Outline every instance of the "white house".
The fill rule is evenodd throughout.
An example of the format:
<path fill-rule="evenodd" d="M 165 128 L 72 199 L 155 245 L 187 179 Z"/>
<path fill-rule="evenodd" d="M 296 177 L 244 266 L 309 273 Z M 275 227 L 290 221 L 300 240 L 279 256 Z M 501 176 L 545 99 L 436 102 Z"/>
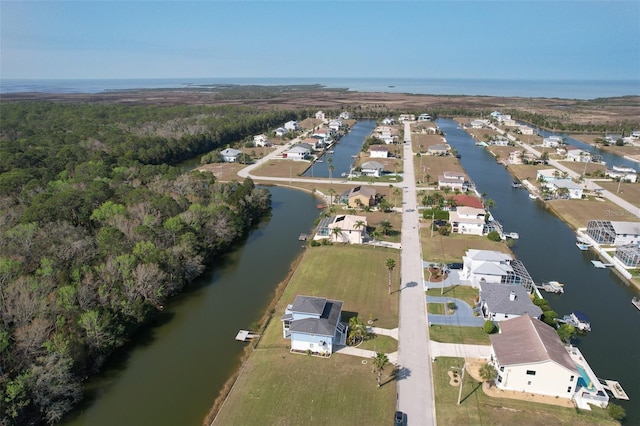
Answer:
<path fill-rule="evenodd" d="M 295 131 L 299 130 L 299 125 L 297 121 L 295 121 L 291 120 L 293 121 L 289 121 L 284 124 L 284 128 L 290 131 Z"/>
<path fill-rule="evenodd" d="M 443 156 L 448 154 L 451 147 L 447 144 L 435 144 L 437 145 L 432 145 L 427 148 L 427 151 L 429 155 Z"/>
<path fill-rule="evenodd" d="M 579 385 L 581 374 L 554 329 L 550 326 L 528 315 L 523 315 L 516 318 L 501 321 L 499 334 L 490 336 L 491 342 L 491 361 L 497 371 L 496 386 L 501 389 L 572 399 Z"/>
<path fill-rule="evenodd" d="M 480 290 L 479 294 L 481 311 L 485 320 L 498 321 L 502 321 L 511 318 L 526 315 L 539 319 L 542 314 L 542 310 L 532 302 L 529 292 L 523 287 L 518 285 L 511 285 L 482 282 L 480 285 Z"/>
<path fill-rule="evenodd" d="M 400 114 L 398 118 L 398 122 L 402 123 L 406 121 L 415 121 L 415 115 L 413 114 Z"/>
<path fill-rule="evenodd" d="M 537 170 L 536 175 L 536 181 L 544 180 L 546 182 L 550 182 L 558 180 L 569 180 L 569 177 L 564 172 L 564 174 L 557 169 L 540 169 L 542 170 Z"/>
<path fill-rule="evenodd" d="M 551 136 L 545 137 L 543 140 L 542 146 L 544 147 L 551 148 L 555 148 L 563 144 L 563 138 L 560 136 L 553 135 Z"/>
<path fill-rule="evenodd" d="M 389 156 L 389 149 L 386 145 L 382 145 L 376 144 L 374 145 L 370 145 L 369 149 L 370 157 L 373 158 L 388 158 Z"/>
<path fill-rule="evenodd" d="M 567 194 L 570 199 L 581 199 L 583 195 L 583 186 L 568 179 L 557 179 L 547 183 L 544 185 L 556 194 L 560 188 L 566 189 Z"/>
<path fill-rule="evenodd" d="M 325 118 L 325 114 L 324 112 L 320 110 L 315 113 L 315 119 L 318 119 L 323 121 L 327 118 Z"/>
<path fill-rule="evenodd" d="M 253 141 L 255 147 L 266 147 L 271 146 L 271 145 L 266 135 L 262 134 L 254 136 Z"/>
<path fill-rule="evenodd" d="M 476 119 L 478 120 L 474 120 L 469 123 L 469 126 L 474 129 L 481 129 L 488 125 L 488 123 L 486 120 L 482 120 Z"/>
<path fill-rule="evenodd" d="M 490 141 L 490 144 L 496 146 L 508 146 L 509 144 L 509 139 L 500 135 L 496 135 L 498 136 L 494 136 Z"/>
<path fill-rule="evenodd" d="M 330 128 L 326 128 L 322 127 L 324 128 L 319 128 L 313 131 L 312 137 L 313 136 L 318 136 L 322 137 L 327 141 L 331 139 L 335 135 L 335 131 Z"/>
<path fill-rule="evenodd" d="M 523 286 L 528 290 L 532 289 L 533 281 L 527 270 L 521 262 L 507 254 L 495 251 L 485 250 L 469 249 L 463 257 L 463 268 L 460 273 L 460 278 L 469 281 L 473 287 L 478 288 L 480 284 L 486 282 L 504 284 L 518 284 Z"/>
<path fill-rule="evenodd" d="M 448 187 L 453 190 L 458 189 L 463 192 L 468 189 L 468 184 L 464 174 L 457 172 L 445 171 L 443 174 L 438 176 L 438 185 L 439 189 L 444 189 L 442 188 Z"/>
<path fill-rule="evenodd" d="M 390 127 L 386 126 L 377 126 L 372 133 L 372 137 L 373 136 L 384 141 L 386 144 L 390 144 L 394 142 L 394 139 L 392 134 L 392 130 Z"/>
<path fill-rule="evenodd" d="M 485 209 L 461 206 L 449 212 L 450 216 L 449 220 L 452 226 L 452 233 L 475 235 L 483 235 L 485 222 L 485 213 L 486 215 Z"/>
<path fill-rule="evenodd" d="M 623 138 L 622 134 L 606 134 L 605 136 L 605 140 L 607 143 L 614 144 L 619 140 Z"/>
<path fill-rule="evenodd" d="M 588 162 L 592 161 L 591 153 L 577 148 L 567 149 L 566 154 L 566 159 L 569 160 L 579 162 Z"/>
<path fill-rule="evenodd" d="M 369 176 L 380 177 L 383 171 L 384 167 L 381 163 L 374 161 L 369 161 L 364 163 L 360 166 L 362 175 Z"/>
<path fill-rule="evenodd" d="M 626 167 L 613 166 L 611 170 L 607 170 L 605 173 L 607 176 L 613 179 L 618 179 L 625 182 L 635 183 L 637 180 L 637 173 L 635 169 Z"/>
<path fill-rule="evenodd" d="M 298 295 L 295 299 L 293 304 L 288 305 L 281 319 L 283 324 L 283 337 L 291 340 L 291 352 L 307 353 L 307 351 L 328 357 L 333 351 L 333 345 L 345 345 L 347 334 L 347 326 L 341 322 L 341 313 L 343 302 L 324 298 Z"/>
<path fill-rule="evenodd" d="M 587 225 L 587 234 L 598 244 L 614 245 L 618 246 L 632 244 L 640 245 L 640 222 L 611 221 L 601 220 L 590 220 Z"/>
<path fill-rule="evenodd" d="M 381 119 L 381 124 L 384 125 L 395 125 L 396 123 L 395 119 L 387 117 L 382 120 Z"/>
<path fill-rule="evenodd" d="M 277 137 L 282 137 L 289 132 L 287 129 L 283 127 L 280 127 L 274 130 L 274 135 Z"/>
<path fill-rule="evenodd" d="M 521 134 L 524 135 L 533 135 L 535 134 L 535 130 L 532 128 L 528 126 L 524 125 L 520 125 L 518 128 Z"/>
<path fill-rule="evenodd" d="M 428 114 L 427 113 L 423 113 L 418 116 L 418 120 L 416 121 L 431 121 L 432 117 Z"/>
<path fill-rule="evenodd" d="M 310 149 L 310 151 L 318 151 L 323 149 L 326 144 L 324 136 L 315 135 L 305 139 L 299 144 Z"/>
<path fill-rule="evenodd" d="M 298 144 L 283 154 L 284 158 L 295 160 L 303 160 L 311 154 L 311 149 L 307 145 Z"/>
<path fill-rule="evenodd" d="M 220 154 L 222 158 L 222 161 L 227 162 L 235 162 L 237 161 L 237 157 L 242 153 L 242 151 L 231 148 L 227 148 L 227 149 L 221 151 Z"/>
<path fill-rule="evenodd" d="M 347 120 L 351 118 L 351 114 L 349 112 L 345 111 L 344 111 L 340 113 L 339 118 L 339 119 L 343 120 Z"/>
<path fill-rule="evenodd" d="M 362 244 L 367 234 L 366 232 L 367 220 L 366 216 L 348 215 L 339 215 L 337 216 L 323 218 L 318 225 L 314 240 L 329 239 L 334 242 L 353 244 Z"/>
<path fill-rule="evenodd" d="M 328 124 L 329 129 L 331 129 L 334 133 L 339 131 L 343 126 L 343 125 L 342 121 L 338 120 L 330 120 Z"/>

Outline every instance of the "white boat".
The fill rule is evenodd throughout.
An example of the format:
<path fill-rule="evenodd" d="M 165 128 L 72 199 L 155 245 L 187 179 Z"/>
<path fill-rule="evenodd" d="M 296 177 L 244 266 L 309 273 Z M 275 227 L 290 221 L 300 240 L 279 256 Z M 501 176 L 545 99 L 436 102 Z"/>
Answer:
<path fill-rule="evenodd" d="M 631 301 L 634 306 L 639 310 L 640 310 L 640 298 L 635 296 L 634 296 Z"/>
<path fill-rule="evenodd" d="M 561 319 L 557 318 L 557 322 L 561 323 L 565 323 L 574 326 L 577 330 L 585 332 L 591 330 L 590 322 L 586 315 L 580 311 L 573 311 L 570 315 L 566 315 Z"/>
<path fill-rule="evenodd" d="M 544 282 L 540 285 L 536 287 L 550 293 L 563 294 L 564 292 L 563 284 L 558 282 L 559 281 L 547 281 L 549 282 Z"/>
<path fill-rule="evenodd" d="M 505 236 L 508 238 L 515 239 L 519 239 L 519 234 L 515 232 L 508 232 L 510 233 L 505 233 Z"/>
<path fill-rule="evenodd" d="M 534 200 L 538 198 L 535 194 L 531 194 L 530 192 L 529 197 L 529 198 Z"/>

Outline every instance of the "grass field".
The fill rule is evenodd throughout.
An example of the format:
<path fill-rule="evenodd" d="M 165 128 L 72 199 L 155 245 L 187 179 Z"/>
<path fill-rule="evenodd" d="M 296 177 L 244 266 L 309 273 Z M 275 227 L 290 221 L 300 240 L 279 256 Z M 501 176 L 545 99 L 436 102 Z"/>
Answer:
<path fill-rule="evenodd" d="M 468 249 L 495 250 L 512 255 L 508 246 L 503 242 L 494 242 L 483 236 L 452 234 L 448 236 L 444 236 L 440 235 L 435 231 L 431 237 L 431 232 L 428 226 L 421 228 L 421 241 L 424 260 L 441 263 L 460 262 L 462 257 Z"/>
<path fill-rule="evenodd" d="M 457 286 L 448 287 L 443 289 L 436 288 L 427 290 L 426 294 L 430 296 L 442 296 L 460 299 L 463 300 L 472 307 L 475 306 L 475 300 L 479 294 L 479 290 L 475 288 L 468 286 Z"/>
<path fill-rule="evenodd" d="M 311 424 L 353 424 L 388 425 L 395 408 L 396 385 L 392 375 L 392 369 L 389 365 L 383 374 L 383 386 L 378 389 L 369 359 L 365 365 L 360 358 L 334 354 L 328 359 L 289 353 L 290 342 L 282 337 L 282 327 L 279 319 L 287 304 L 292 303 L 296 295 L 320 296 L 343 301 L 343 317 L 358 314 L 365 323 L 370 317 L 376 327 L 393 328 L 398 326 L 398 292 L 388 294 L 388 270 L 385 265 L 386 259 L 393 258 L 398 266 L 392 272 L 392 287 L 397 290 L 399 282 L 399 252 L 392 249 L 337 245 L 316 247 L 308 249 L 277 304 L 272 317 L 257 347 L 249 357 L 240 376 L 217 418 L 215 424 L 269 424 L 288 425 Z M 397 351 L 397 342 L 382 335 L 366 343 L 379 350 Z"/>
<path fill-rule="evenodd" d="M 525 401 L 489 397 L 481 390 L 481 384 L 465 373 L 461 395 L 461 405 L 457 404 L 460 387 L 450 385 L 448 371 L 455 369 L 459 372 L 463 365 L 463 359 L 457 358 L 440 357 L 432 364 L 436 406 L 436 419 L 438 425 L 492 425 L 506 426 L 517 425 L 538 426 L 561 425 L 579 425 L 583 426 L 602 425 L 617 425 L 618 423 L 598 416 L 605 415 L 602 411 L 579 413 L 574 409 L 545 404 L 541 404 Z"/>
<path fill-rule="evenodd" d="M 607 200 L 598 200 L 593 199 L 589 200 L 554 200 L 546 202 L 549 209 L 551 210 L 575 229 L 577 228 L 586 227 L 589 220 L 639 221 L 637 217 L 615 204 Z"/>
<path fill-rule="evenodd" d="M 429 327 L 429 335 L 430 339 L 437 342 L 462 344 L 481 345 L 490 345 L 490 340 L 489 335 L 484 332 L 482 328 L 476 327 L 446 326 L 447 325 L 433 325 Z"/>
<path fill-rule="evenodd" d="M 358 346 L 359 349 L 378 351 L 386 353 L 390 353 L 398 351 L 398 341 L 391 337 L 383 335 L 377 335 L 373 338 L 365 341 Z"/>
<path fill-rule="evenodd" d="M 445 313 L 445 305 L 442 303 L 428 303 L 427 306 L 427 314 L 444 315 Z"/>

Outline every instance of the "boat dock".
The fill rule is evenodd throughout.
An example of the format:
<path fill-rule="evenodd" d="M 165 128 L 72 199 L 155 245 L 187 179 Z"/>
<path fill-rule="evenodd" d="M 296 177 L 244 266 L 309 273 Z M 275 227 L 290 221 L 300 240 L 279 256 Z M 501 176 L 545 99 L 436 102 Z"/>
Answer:
<path fill-rule="evenodd" d="M 309 236 L 307 234 L 301 233 L 298 238 L 299 241 L 305 241 L 307 240 Z"/>
<path fill-rule="evenodd" d="M 618 381 L 602 379 L 598 379 L 605 389 L 611 393 L 613 397 L 619 400 L 629 400 L 628 396 Z"/>
<path fill-rule="evenodd" d="M 612 267 L 615 265 L 612 263 L 604 263 L 598 260 L 591 260 L 592 264 L 597 268 L 604 269 L 608 267 Z"/>
<path fill-rule="evenodd" d="M 560 283 L 556 281 L 550 281 L 548 282 L 544 282 L 540 285 L 536 285 L 536 287 L 550 293 L 563 294 L 564 292 L 563 284 Z"/>
<path fill-rule="evenodd" d="M 253 334 L 249 331 L 245 330 L 240 330 L 237 334 L 235 338 L 235 340 L 241 341 L 245 341 L 250 340 L 255 337 L 259 337 L 259 335 L 257 334 Z"/>

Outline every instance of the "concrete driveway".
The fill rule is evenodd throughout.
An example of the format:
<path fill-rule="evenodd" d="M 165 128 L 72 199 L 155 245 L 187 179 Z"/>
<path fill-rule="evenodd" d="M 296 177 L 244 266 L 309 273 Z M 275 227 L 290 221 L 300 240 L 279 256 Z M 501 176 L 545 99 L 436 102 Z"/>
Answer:
<path fill-rule="evenodd" d="M 448 315 L 428 314 L 428 320 L 429 324 L 477 327 L 483 327 L 485 320 L 480 316 L 474 316 L 473 308 L 464 301 L 463 300 L 449 297 L 439 296 L 426 296 L 426 303 L 446 303 L 451 301 L 455 303 L 456 305 L 455 313 Z"/>

